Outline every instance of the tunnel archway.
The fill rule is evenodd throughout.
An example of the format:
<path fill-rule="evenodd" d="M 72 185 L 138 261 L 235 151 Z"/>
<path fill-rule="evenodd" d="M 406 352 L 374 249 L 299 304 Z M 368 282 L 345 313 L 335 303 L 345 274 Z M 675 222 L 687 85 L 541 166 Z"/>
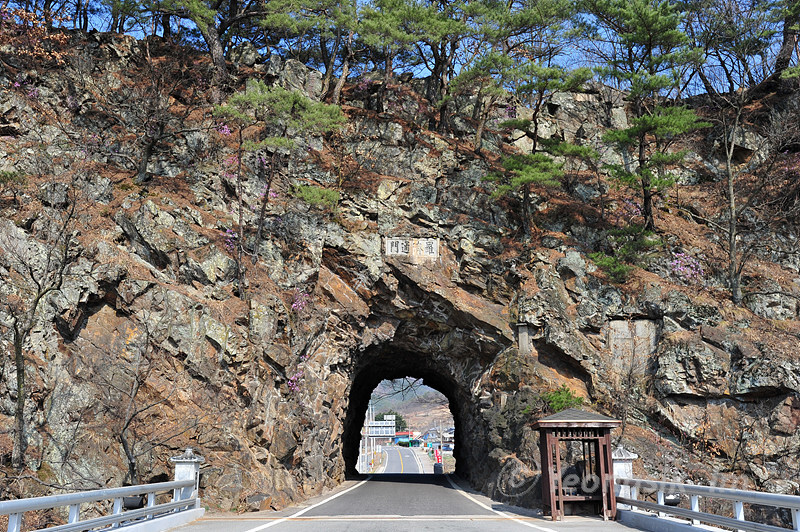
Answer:
<path fill-rule="evenodd" d="M 351 478 L 359 475 L 356 469 L 361 437 L 361 429 L 365 421 L 367 408 L 372 392 L 381 381 L 408 377 L 422 379 L 423 384 L 443 394 L 448 401 L 450 411 L 453 417 L 455 429 L 454 457 L 456 461 L 456 472 L 464 477 L 469 474 L 471 457 L 480 452 L 485 443 L 475 425 L 477 421 L 476 412 L 469 392 L 441 362 L 428 355 L 394 348 L 373 349 L 362 354 L 354 369 L 343 433 L 343 454 L 345 462 L 346 475 Z M 474 434 L 468 450 L 464 440 L 464 434 Z"/>

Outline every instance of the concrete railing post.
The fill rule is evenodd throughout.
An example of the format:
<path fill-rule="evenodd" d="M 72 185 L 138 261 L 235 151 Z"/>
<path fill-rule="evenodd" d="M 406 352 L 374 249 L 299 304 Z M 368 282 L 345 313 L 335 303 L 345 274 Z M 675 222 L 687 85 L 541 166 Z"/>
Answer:
<path fill-rule="evenodd" d="M 696 512 L 700 512 L 699 503 L 699 495 L 690 495 L 690 510 Z M 694 525 L 700 524 L 699 520 L 692 518 L 690 522 Z"/>
<path fill-rule="evenodd" d="M 633 479 L 633 469 L 632 465 L 634 460 L 639 456 L 627 450 L 620 446 L 615 449 L 612 453 L 613 471 L 614 478 Z M 614 487 L 616 497 L 633 498 L 637 497 L 631 495 L 631 487 L 617 484 Z M 630 509 L 630 505 L 618 504 L 618 508 L 623 509 Z"/>
<path fill-rule="evenodd" d="M 194 480 L 194 486 L 175 490 L 174 496 L 174 500 L 184 500 L 195 499 L 195 504 L 189 507 L 200 508 L 199 489 L 199 474 L 200 464 L 205 461 L 204 457 L 194 454 L 192 448 L 187 448 L 182 455 L 171 457 L 169 460 L 175 464 L 174 481 L 189 480 Z"/>

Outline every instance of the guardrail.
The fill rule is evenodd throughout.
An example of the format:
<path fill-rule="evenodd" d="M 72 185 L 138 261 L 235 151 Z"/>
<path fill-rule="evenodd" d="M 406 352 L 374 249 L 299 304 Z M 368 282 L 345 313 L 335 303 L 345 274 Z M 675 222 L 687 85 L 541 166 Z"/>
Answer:
<path fill-rule="evenodd" d="M 631 498 L 617 497 L 617 503 L 657 512 L 658 516 L 667 515 L 689 519 L 694 526 L 701 523 L 727 527 L 736 530 L 751 532 L 786 532 L 787 530 L 800 531 L 800 496 L 786 495 L 734 489 L 625 478 L 617 478 L 615 483 L 621 486 L 629 486 L 631 490 Z M 792 517 L 792 529 L 774 526 L 745 520 L 744 513 L 744 504 L 753 504 L 790 510 Z M 727 500 L 733 503 L 733 518 L 699 511 L 699 497 Z M 667 494 L 689 495 L 690 509 L 681 508 L 665 504 L 665 498 Z M 657 503 L 638 500 L 638 494 L 643 489 L 656 493 Z"/>
<path fill-rule="evenodd" d="M 7 501 L 0 501 L 0 515 L 9 515 L 8 532 L 20 532 L 25 512 L 68 507 L 67 523 L 48 528 L 47 532 L 81 532 L 101 527 L 114 529 L 134 527 L 141 531 L 158 531 L 196 519 L 203 513 L 198 496 L 199 478 L 199 465 L 204 458 L 193 454 L 190 448 L 182 455 L 171 459 L 175 464 L 175 481 L 122 487 Z M 81 504 L 112 500 L 111 514 L 81 520 Z M 123 497 L 134 497 L 146 494 L 146 503 L 142 508 L 126 510 L 123 504 Z M 157 495 L 172 492 L 172 501 L 159 504 L 155 503 Z M 184 515 L 176 516 L 179 512 Z"/>

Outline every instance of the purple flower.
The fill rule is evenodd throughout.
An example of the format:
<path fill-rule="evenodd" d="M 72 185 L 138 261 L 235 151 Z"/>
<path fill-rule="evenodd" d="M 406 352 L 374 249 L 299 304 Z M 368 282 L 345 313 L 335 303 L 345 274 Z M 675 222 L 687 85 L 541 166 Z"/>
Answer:
<path fill-rule="evenodd" d="M 230 129 L 227 124 L 222 123 L 217 126 L 216 131 L 221 135 L 225 137 L 229 137 L 232 133 Z"/>
<path fill-rule="evenodd" d="M 295 289 L 292 306 L 291 307 L 293 311 L 298 312 L 302 310 L 306 307 L 309 302 L 310 298 L 309 294 L 298 289 Z"/>
<path fill-rule="evenodd" d="M 681 252 L 673 254 L 673 259 L 670 263 L 672 273 L 685 282 L 691 284 L 702 284 L 704 280 L 704 271 L 699 261 L 690 255 Z"/>
<path fill-rule="evenodd" d="M 303 377 L 303 370 L 299 370 L 289 377 L 287 384 L 288 388 L 293 392 L 299 392 L 300 388 L 300 382 Z"/>
<path fill-rule="evenodd" d="M 227 251 L 231 252 L 235 251 L 238 238 L 238 234 L 234 230 L 229 228 L 222 232 L 222 236 L 224 239 L 224 244 Z"/>

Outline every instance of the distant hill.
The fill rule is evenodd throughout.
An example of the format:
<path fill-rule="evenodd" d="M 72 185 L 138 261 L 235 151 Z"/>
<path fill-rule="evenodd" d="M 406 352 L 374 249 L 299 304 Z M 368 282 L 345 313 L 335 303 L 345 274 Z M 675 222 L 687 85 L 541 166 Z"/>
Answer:
<path fill-rule="evenodd" d="M 449 409 L 449 404 L 447 398 L 436 390 L 411 379 L 399 379 L 391 381 L 387 380 L 381 382 L 373 392 L 372 399 L 376 413 L 394 410 L 404 417 L 413 431 L 423 431 L 434 426 L 450 427 L 454 425 L 453 417 Z"/>

